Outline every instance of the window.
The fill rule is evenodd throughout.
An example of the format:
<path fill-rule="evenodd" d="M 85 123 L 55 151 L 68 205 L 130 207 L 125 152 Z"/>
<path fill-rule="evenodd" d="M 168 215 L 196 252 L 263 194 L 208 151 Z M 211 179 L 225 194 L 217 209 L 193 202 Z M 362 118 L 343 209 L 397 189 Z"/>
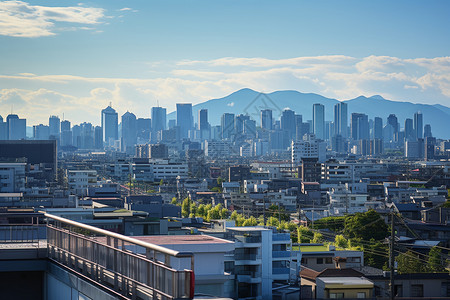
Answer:
<path fill-rule="evenodd" d="M 330 257 L 326 257 L 325 260 L 325 264 L 332 264 L 332 258 Z"/>
<path fill-rule="evenodd" d="M 343 299 L 344 297 L 344 293 L 330 293 L 329 298 L 332 299 Z"/>
<path fill-rule="evenodd" d="M 415 284 L 411 285 L 411 296 L 414 297 L 423 297 L 423 284 Z"/>
<path fill-rule="evenodd" d="M 323 258 L 317 258 L 317 264 L 323 264 Z"/>
<path fill-rule="evenodd" d="M 364 292 L 358 292 L 357 294 L 357 298 L 366 298 L 366 293 Z"/>

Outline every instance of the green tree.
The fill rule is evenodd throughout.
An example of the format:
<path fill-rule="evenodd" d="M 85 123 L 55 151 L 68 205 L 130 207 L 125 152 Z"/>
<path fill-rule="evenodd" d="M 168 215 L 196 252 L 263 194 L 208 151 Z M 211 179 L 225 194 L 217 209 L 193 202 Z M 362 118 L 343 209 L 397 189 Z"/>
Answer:
<path fill-rule="evenodd" d="M 173 197 L 171 203 L 171 204 L 175 205 L 179 205 L 178 201 L 176 197 Z"/>
<path fill-rule="evenodd" d="M 343 248 L 345 249 L 348 248 L 349 244 L 348 240 L 342 235 L 336 235 L 335 237 L 335 241 L 334 243 L 336 247 Z"/>
<path fill-rule="evenodd" d="M 216 181 L 217 181 L 217 186 L 221 187 L 223 182 L 225 181 L 222 177 L 218 177 Z"/>
<path fill-rule="evenodd" d="M 301 243 L 310 243 L 311 241 L 311 237 L 313 237 L 313 235 L 312 233 L 307 227 L 300 225 L 297 229 L 298 242 Z"/>
<path fill-rule="evenodd" d="M 324 239 L 323 240 L 323 235 L 321 233 L 317 232 L 315 232 L 313 238 L 312 242 L 315 243 L 322 243 Z"/>
<path fill-rule="evenodd" d="M 190 200 L 188 197 L 184 199 L 182 203 L 182 216 L 185 217 L 189 217 L 190 213 Z"/>
<path fill-rule="evenodd" d="M 426 272 L 426 266 L 419 260 L 418 256 L 409 250 L 405 253 L 402 253 L 397 256 L 395 260 L 397 261 L 397 270 L 399 274 L 421 273 Z"/>
<path fill-rule="evenodd" d="M 328 229 L 334 232 L 341 232 L 344 228 L 344 224 L 346 217 L 344 216 L 341 216 L 337 217 L 327 217 L 317 220 L 314 221 L 313 229 Z"/>
<path fill-rule="evenodd" d="M 197 216 L 197 206 L 195 202 L 192 202 L 190 205 L 190 214 L 194 214 L 192 215 Z"/>
<path fill-rule="evenodd" d="M 255 226 L 257 225 L 257 221 L 255 217 L 251 216 L 251 217 L 247 219 L 243 222 L 242 226 Z"/>
<path fill-rule="evenodd" d="M 205 206 L 204 204 L 200 204 L 197 209 L 197 215 L 200 217 L 206 218 L 204 217 L 206 217 L 206 213 Z"/>
<path fill-rule="evenodd" d="M 227 219 L 229 214 L 229 213 L 228 209 L 224 208 L 222 208 L 220 212 L 220 218 L 223 219 Z"/>
<path fill-rule="evenodd" d="M 270 226 L 277 227 L 279 226 L 279 222 L 277 218 L 273 217 L 269 217 L 267 221 L 267 224 L 265 225 Z"/>
<path fill-rule="evenodd" d="M 358 239 L 367 241 L 372 239 L 377 240 L 383 240 L 388 234 L 388 227 L 384 221 L 381 217 L 375 210 L 370 210 L 364 213 L 356 213 L 355 215 L 347 216 L 344 223 L 344 235 L 352 239 Z"/>
<path fill-rule="evenodd" d="M 429 252 L 428 264 L 427 265 L 429 272 L 437 273 L 441 272 L 445 272 L 445 268 L 442 264 L 442 260 L 441 251 L 440 249 L 436 247 L 432 247 Z"/>
<path fill-rule="evenodd" d="M 162 179 L 161 178 L 159 185 L 162 186 L 164 184 L 164 180 Z"/>
<path fill-rule="evenodd" d="M 367 265 L 373 267 L 377 268 L 382 269 L 384 265 L 386 265 L 388 261 L 388 251 L 389 253 L 388 245 L 384 244 L 380 241 L 375 241 L 373 238 L 369 243 L 365 244 L 363 248 L 364 254 L 364 260 Z"/>

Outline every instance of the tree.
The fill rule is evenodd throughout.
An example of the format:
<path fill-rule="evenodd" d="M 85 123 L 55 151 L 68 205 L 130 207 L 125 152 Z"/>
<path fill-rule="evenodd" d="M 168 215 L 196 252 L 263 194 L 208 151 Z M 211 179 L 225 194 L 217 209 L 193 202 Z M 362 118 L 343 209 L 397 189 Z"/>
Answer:
<path fill-rule="evenodd" d="M 437 273 L 441 272 L 445 272 L 445 268 L 442 264 L 441 250 L 440 249 L 436 247 L 432 247 L 429 252 L 428 265 L 427 265 L 429 272 Z"/>
<path fill-rule="evenodd" d="M 339 247 L 340 248 L 348 248 L 348 246 L 349 244 L 347 239 L 342 235 L 336 235 L 335 238 L 335 246 Z"/>
<path fill-rule="evenodd" d="M 222 208 L 220 212 L 220 218 L 223 219 L 227 219 L 229 214 L 229 213 L 228 209 L 224 208 Z"/>
<path fill-rule="evenodd" d="M 205 206 L 204 204 L 200 204 L 197 209 L 197 216 L 205 218 L 206 217 L 206 213 Z"/>
<path fill-rule="evenodd" d="M 161 187 L 164 183 L 163 179 L 161 179 L 159 184 Z"/>
<path fill-rule="evenodd" d="M 364 253 L 364 260 L 367 265 L 373 267 L 377 268 L 382 269 L 385 264 L 387 264 L 388 260 L 388 245 L 382 243 L 382 242 L 373 240 L 372 238 L 368 244 L 364 245 L 363 249 Z"/>
<path fill-rule="evenodd" d="M 257 225 L 257 221 L 255 217 L 251 216 L 251 217 L 247 219 L 243 222 L 242 226 L 255 226 Z"/>
<path fill-rule="evenodd" d="M 312 242 L 315 243 L 322 243 L 324 239 L 323 240 L 323 235 L 321 233 L 317 232 L 315 232 L 313 238 Z"/>
<path fill-rule="evenodd" d="M 355 215 L 347 216 L 344 223 L 344 229 L 343 231 L 344 235 L 352 239 L 358 239 L 367 241 L 372 239 L 377 240 L 383 240 L 389 234 L 388 227 L 384 221 L 381 217 L 375 210 L 370 210 L 364 213 L 356 213 Z"/>
<path fill-rule="evenodd" d="M 279 226 L 279 222 L 277 218 L 273 217 L 269 217 L 267 221 L 267 224 L 265 225 L 270 226 L 277 227 Z"/>
<path fill-rule="evenodd" d="M 173 197 L 171 203 L 171 204 L 175 205 L 179 205 L 178 201 L 176 197 Z"/>
<path fill-rule="evenodd" d="M 426 270 L 426 266 L 419 260 L 418 256 L 413 253 L 413 252 L 409 250 L 405 253 L 400 253 L 396 258 L 397 264 L 397 270 L 399 274 L 421 273 L 425 272 Z"/>
<path fill-rule="evenodd" d="M 341 232 L 344 228 L 345 216 L 340 216 L 336 217 L 327 217 L 317 220 L 314 221 L 313 229 L 328 229 L 334 232 Z"/>
<path fill-rule="evenodd" d="M 185 217 L 189 217 L 190 213 L 190 200 L 188 197 L 184 199 L 182 203 L 182 216 Z"/>
<path fill-rule="evenodd" d="M 312 235 L 313 236 L 312 232 L 310 232 L 310 230 L 304 226 L 303 227 L 302 225 L 297 228 L 298 242 L 301 243 L 310 243 L 311 239 Z"/>

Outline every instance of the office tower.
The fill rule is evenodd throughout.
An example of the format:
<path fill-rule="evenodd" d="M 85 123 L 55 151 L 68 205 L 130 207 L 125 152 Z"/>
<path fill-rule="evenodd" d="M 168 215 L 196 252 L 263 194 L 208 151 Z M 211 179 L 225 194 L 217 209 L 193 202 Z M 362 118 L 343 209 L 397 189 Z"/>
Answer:
<path fill-rule="evenodd" d="M 292 138 L 296 138 L 294 139 L 298 140 L 302 138 L 302 134 L 303 124 L 302 115 L 296 114 L 295 117 L 295 136 Z"/>
<path fill-rule="evenodd" d="M 71 125 L 70 121 L 66 120 L 62 120 L 60 124 L 61 131 L 60 134 L 60 145 L 63 146 L 68 146 L 72 145 L 72 136 Z"/>
<path fill-rule="evenodd" d="M 392 127 L 394 131 L 394 135 L 395 134 L 400 130 L 398 130 L 399 125 L 398 120 L 395 114 L 390 114 L 387 119 L 387 124 L 390 124 Z"/>
<path fill-rule="evenodd" d="M 313 127 L 313 132 L 315 135 L 317 139 L 325 140 L 325 109 L 324 105 L 317 103 L 313 105 L 313 118 L 312 122 L 313 124 L 312 129 Z"/>
<path fill-rule="evenodd" d="M 129 154 L 135 153 L 134 152 L 134 146 L 136 145 L 137 141 L 136 117 L 134 114 L 127 111 L 126 113 L 122 115 L 121 120 L 122 118 L 122 151 L 124 151 Z"/>
<path fill-rule="evenodd" d="M 432 137 L 431 125 L 430 124 L 426 124 L 424 127 L 424 138 L 431 137 Z"/>
<path fill-rule="evenodd" d="M 238 134 L 244 134 L 244 123 L 246 120 L 250 120 L 250 116 L 241 114 L 235 117 L 235 132 Z"/>
<path fill-rule="evenodd" d="M 405 120 L 404 130 L 405 134 L 405 140 L 407 140 L 411 141 L 415 140 L 414 133 L 413 120 L 409 118 L 408 118 L 406 119 Z"/>
<path fill-rule="evenodd" d="M 0 140 L 6 140 L 8 139 L 7 128 L 7 123 L 3 121 L 3 117 L 1 115 L 0 118 Z"/>
<path fill-rule="evenodd" d="M 19 115 L 11 114 L 7 116 L 7 123 L 8 139 L 11 140 L 17 140 L 26 139 L 26 119 L 21 119 L 17 116 Z"/>
<path fill-rule="evenodd" d="M 244 134 L 248 135 L 246 136 L 255 137 L 256 135 L 256 121 L 249 118 L 244 120 Z"/>
<path fill-rule="evenodd" d="M 423 116 L 421 112 L 419 111 L 414 114 L 414 130 L 416 139 L 424 138 L 423 137 Z"/>
<path fill-rule="evenodd" d="M 99 150 L 103 149 L 103 131 L 101 126 L 95 126 L 94 131 L 94 148 Z"/>
<path fill-rule="evenodd" d="M 38 125 L 34 125 L 33 128 L 33 136 L 34 140 L 48 140 L 50 135 L 50 133 L 49 126 L 43 125 L 44 124 L 40 124 Z"/>
<path fill-rule="evenodd" d="M 347 138 L 348 134 L 347 135 L 348 121 L 348 106 L 347 104 L 343 102 L 338 102 L 334 107 L 334 132 L 336 135 L 340 134 L 343 138 Z"/>
<path fill-rule="evenodd" d="M 55 116 L 50 116 L 49 119 L 49 133 L 50 139 L 59 139 L 60 131 L 60 121 L 59 117 Z"/>
<path fill-rule="evenodd" d="M 161 131 L 166 129 L 166 116 L 167 118 L 166 108 L 158 107 L 152 107 L 151 112 L 151 142 L 156 143 L 158 140 L 158 133 Z M 175 120 L 169 120 L 169 124 L 170 126 L 171 121 L 175 122 Z M 168 126 L 171 128 L 173 127 Z"/>
<path fill-rule="evenodd" d="M 137 140 L 138 144 L 141 143 L 145 143 L 149 142 L 150 138 L 151 128 L 152 123 L 150 118 L 139 118 L 136 120 Z"/>
<path fill-rule="evenodd" d="M 67 120 L 63 120 L 60 125 L 61 127 L 61 132 L 66 131 L 70 131 L 71 129 L 71 122 Z"/>
<path fill-rule="evenodd" d="M 188 133 L 193 127 L 192 105 L 191 103 L 186 103 L 180 104 L 179 102 L 176 106 L 177 122 L 177 126 L 180 127 L 180 134 L 182 139 L 188 137 Z"/>
<path fill-rule="evenodd" d="M 373 134 L 374 139 L 382 139 L 383 137 L 383 119 L 379 117 L 375 117 L 374 119 Z"/>
<path fill-rule="evenodd" d="M 198 130 L 207 130 L 209 126 L 208 119 L 208 110 L 206 109 L 202 109 L 198 111 Z"/>
<path fill-rule="evenodd" d="M 281 124 L 281 129 L 288 132 L 288 136 L 290 140 L 291 139 L 295 136 L 296 130 L 296 117 L 295 112 L 289 109 L 285 109 L 282 113 L 280 120 Z"/>
<path fill-rule="evenodd" d="M 113 145 L 114 141 L 118 140 L 118 115 L 116 111 L 110 106 L 102 110 L 101 119 L 101 123 L 103 134 L 103 140 L 106 145 Z"/>
<path fill-rule="evenodd" d="M 80 124 L 80 128 L 81 132 L 80 137 L 80 143 L 79 148 L 84 149 L 94 149 L 94 129 L 92 124 L 87 122 L 83 122 L 85 123 Z M 103 130 L 104 132 L 104 127 Z"/>
<path fill-rule="evenodd" d="M 429 136 L 431 137 L 426 137 L 425 140 L 424 150 L 425 150 L 424 156 L 426 160 L 431 160 L 435 158 L 435 152 L 436 138 Z"/>
<path fill-rule="evenodd" d="M 223 139 L 229 139 L 235 132 L 235 122 L 234 124 L 235 115 L 231 113 L 224 113 L 221 118 L 222 138 Z"/>
<path fill-rule="evenodd" d="M 265 110 L 261 110 L 261 128 L 267 130 L 272 130 L 272 126 L 273 122 L 272 117 L 272 110 L 268 109 L 263 109 Z"/>
<path fill-rule="evenodd" d="M 368 116 L 364 114 L 360 113 L 352 113 L 351 116 L 351 136 L 353 140 L 369 139 L 370 137 L 369 127 Z"/>

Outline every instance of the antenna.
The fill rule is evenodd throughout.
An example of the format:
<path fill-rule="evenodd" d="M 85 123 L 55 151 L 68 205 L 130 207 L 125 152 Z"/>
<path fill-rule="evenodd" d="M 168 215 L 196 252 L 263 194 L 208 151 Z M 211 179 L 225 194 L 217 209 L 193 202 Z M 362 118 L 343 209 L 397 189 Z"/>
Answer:
<path fill-rule="evenodd" d="M 112 107 L 112 103 L 111 100 L 109 106 Z"/>

